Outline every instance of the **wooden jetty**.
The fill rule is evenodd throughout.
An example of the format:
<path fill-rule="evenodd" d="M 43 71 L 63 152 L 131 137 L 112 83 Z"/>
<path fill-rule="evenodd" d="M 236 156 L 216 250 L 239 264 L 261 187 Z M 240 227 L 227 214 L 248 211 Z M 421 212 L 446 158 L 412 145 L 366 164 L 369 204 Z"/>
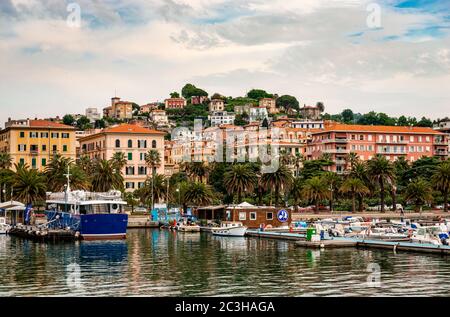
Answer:
<path fill-rule="evenodd" d="M 358 242 L 354 241 L 348 241 L 340 240 L 328 239 L 330 240 L 312 241 L 301 240 L 295 242 L 295 245 L 299 247 L 312 248 L 339 248 L 356 247 Z"/>
<path fill-rule="evenodd" d="M 15 227 L 9 230 L 8 234 L 19 237 L 41 242 L 50 242 L 71 241 L 75 241 L 81 239 L 80 235 L 74 232 L 69 230 L 59 229 L 52 230 L 48 229 L 43 229 L 36 226 L 21 226 L 19 227 Z"/>
<path fill-rule="evenodd" d="M 247 230 L 246 235 L 251 237 L 266 238 L 274 239 L 287 240 L 292 240 L 296 241 L 300 240 L 304 240 L 306 236 L 305 234 L 296 233 L 284 232 L 265 231 L 255 230 Z"/>

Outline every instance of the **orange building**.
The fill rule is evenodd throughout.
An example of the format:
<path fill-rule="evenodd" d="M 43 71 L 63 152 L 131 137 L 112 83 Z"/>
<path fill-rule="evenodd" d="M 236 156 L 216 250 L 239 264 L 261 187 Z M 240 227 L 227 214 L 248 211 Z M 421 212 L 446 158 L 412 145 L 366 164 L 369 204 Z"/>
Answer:
<path fill-rule="evenodd" d="M 165 108 L 168 109 L 183 109 L 186 105 L 187 103 L 185 99 L 183 98 L 170 98 L 165 100 Z"/>
<path fill-rule="evenodd" d="M 447 143 L 447 135 L 429 128 L 419 127 L 387 126 L 349 125 L 334 123 L 335 124 L 326 125 L 324 129 L 320 129 L 312 133 L 312 137 L 307 149 L 307 155 L 308 159 L 318 159 L 325 153 L 329 154 L 332 160 L 335 164 L 328 169 L 340 173 L 345 171 L 347 163 L 347 155 L 350 153 L 356 153 L 361 160 L 369 160 L 378 154 L 385 156 L 389 161 L 394 161 L 400 157 L 405 157 L 408 161 L 412 162 L 424 156 L 430 157 L 435 156 L 446 158 L 448 154 Z"/>

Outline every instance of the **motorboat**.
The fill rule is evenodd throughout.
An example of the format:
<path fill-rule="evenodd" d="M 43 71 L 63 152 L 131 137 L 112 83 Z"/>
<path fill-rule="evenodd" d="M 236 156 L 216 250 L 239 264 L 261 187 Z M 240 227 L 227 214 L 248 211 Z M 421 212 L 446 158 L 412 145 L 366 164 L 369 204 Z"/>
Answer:
<path fill-rule="evenodd" d="M 244 237 L 248 228 L 241 223 L 242 222 L 227 221 L 223 221 L 220 227 L 212 228 L 211 231 L 213 235 L 218 236 L 225 236 L 238 237 Z"/>
<path fill-rule="evenodd" d="M 0 234 L 7 234 L 10 229 L 10 224 L 9 226 L 6 222 L 6 217 L 0 217 Z"/>
<path fill-rule="evenodd" d="M 197 224 L 193 222 L 177 222 L 175 226 L 175 230 L 182 232 L 200 232 L 200 226 Z"/>
<path fill-rule="evenodd" d="M 443 232 L 441 226 L 425 226 L 417 228 L 413 233 L 411 238 L 411 242 L 416 243 L 437 245 L 448 244 L 448 232 Z"/>

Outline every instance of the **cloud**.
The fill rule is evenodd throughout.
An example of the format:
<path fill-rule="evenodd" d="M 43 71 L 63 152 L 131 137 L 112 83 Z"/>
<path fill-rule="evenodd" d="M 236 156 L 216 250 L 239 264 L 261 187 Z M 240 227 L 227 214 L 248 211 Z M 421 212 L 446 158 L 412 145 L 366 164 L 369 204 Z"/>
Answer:
<path fill-rule="evenodd" d="M 249 89 L 261 87 L 272 92 L 295 95 L 304 103 L 324 101 L 329 111 L 338 111 L 345 107 L 352 107 L 356 111 L 379 110 L 437 117 L 444 116 L 442 109 L 448 106 L 450 95 L 443 89 L 449 81 L 450 66 L 449 39 L 449 10 L 437 11 L 443 7 L 435 1 L 422 2 L 382 1 L 381 28 L 371 29 L 366 25 L 368 0 L 301 0 L 295 1 L 263 0 L 77 0 L 82 14 L 81 28 L 69 28 L 66 22 L 68 1 L 50 0 L 2 0 L 0 4 L 0 76 L 9 79 L 0 86 L 0 92 L 3 98 L 1 121 L 9 117 L 29 117 L 38 109 L 44 115 L 78 112 L 89 106 L 104 107 L 116 88 L 123 98 L 141 103 L 164 99 L 170 91 L 179 90 L 187 82 L 192 82 L 211 92 L 220 92 L 226 95 L 244 95 Z"/>

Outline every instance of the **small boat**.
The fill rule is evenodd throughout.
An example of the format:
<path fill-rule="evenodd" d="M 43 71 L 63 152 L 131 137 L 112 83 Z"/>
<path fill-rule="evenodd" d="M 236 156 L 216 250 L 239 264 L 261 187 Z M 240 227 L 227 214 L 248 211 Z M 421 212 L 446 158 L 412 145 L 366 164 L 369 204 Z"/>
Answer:
<path fill-rule="evenodd" d="M 225 221 L 223 222 L 222 222 L 220 227 L 214 228 L 211 229 L 212 234 L 216 236 L 223 236 L 238 237 L 244 237 L 248 228 L 241 223 L 242 222 Z"/>
<path fill-rule="evenodd" d="M 411 238 L 411 242 L 415 243 L 428 244 L 439 245 L 448 244 L 448 232 L 443 232 L 441 226 L 424 226 L 419 228 L 413 232 L 413 234 Z"/>
<path fill-rule="evenodd" d="M 7 234 L 10 229 L 10 224 L 9 226 L 6 222 L 6 218 L 4 217 L 0 217 L 0 234 Z"/>
<path fill-rule="evenodd" d="M 176 230 L 182 232 L 200 232 L 200 226 L 195 223 L 189 222 L 177 222 L 176 226 L 175 227 Z"/>

